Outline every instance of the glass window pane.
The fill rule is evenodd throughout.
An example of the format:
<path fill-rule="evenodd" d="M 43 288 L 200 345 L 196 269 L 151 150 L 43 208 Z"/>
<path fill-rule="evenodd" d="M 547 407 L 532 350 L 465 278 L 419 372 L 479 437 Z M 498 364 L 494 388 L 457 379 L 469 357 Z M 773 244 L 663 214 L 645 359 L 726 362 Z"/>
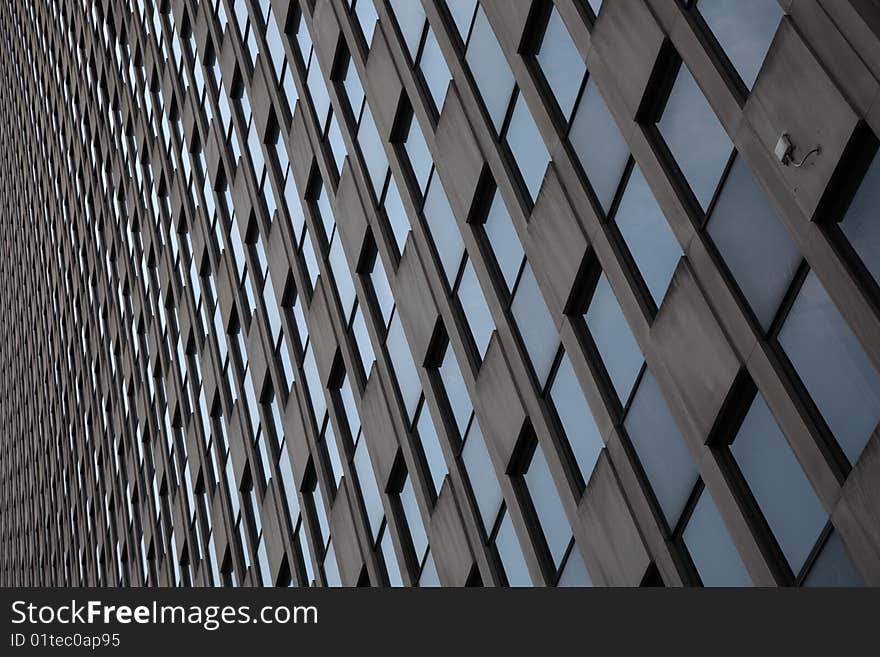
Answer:
<path fill-rule="evenodd" d="M 482 358 L 486 353 L 495 325 L 472 264 L 468 258 L 458 288 L 458 296 L 464 316 L 467 322 L 477 347 L 478 355 Z"/>
<path fill-rule="evenodd" d="M 419 66 L 430 94 L 438 112 L 442 110 L 447 91 L 451 78 L 450 72 L 433 30 L 429 27 L 420 59 Z"/>
<path fill-rule="evenodd" d="M 403 587 L 403 582 L 401 576 L 399 565 L 396 555 L 389 527 L 386 525 L 381 542 L 382 553 L 385 564 L 390 586 L 395 587 Z"/>
<path fill-rule="evenodd" d="M 411 477 L 407 477 L 400 495 L 400 499 L 402 507 L 407 523 L 416 556 L 420 563 L 428 547 L 428 538 L 422 520 L 413 486 Z"/>
<path fill-rule="evenodd" d="M 563 353 L 561 361 L 550 390 L 550 396 L 585 483 L 588 482 L 604 445 L 603 441 L 582 391 L 567 353 Z"/>
<path fill-rule="evenodd" d="M 485 13 L 481 7 L 477 11 L 466 53 L 466 59 L 487 110 L 491 123 L 499 134 L 515 85 L 515 80 L 504 54 Z"/>
<path fill-rule="evenodd" d="M 324 568 L 328 587 L 341 587 L 342 583 L 338 565 L 335 555 L 335 547 L 331 542 L 324 559 Z"/>
<path fill-rule="evenodd" d="M 686 65 L 682 64 L 658 126 L 665 141 L 703 210 L 709 206 L 732 151 L 732 144 L 728 136 Z"/>
<path fill-rule="evenodd" d="M 422 393 L 421 385 L 416 367 L 400 321 L 399 314 L 395 314 L 389 327 L 386 342 L 389 356 L 395 372 L 407 416 L 411 422 Z"/>
<path fill-rule="evenodd" d="M 439 176 L 435 174 L 432 178 L 426 195 L 423 213 L 429 229 L 448 283 L 451 288 L 454 283 L 462 257 L 465 251 L 463 239 Z"/>
<path fill-rule="evenodd" d="M 855 463 L 880 420 L 880 376 L 867 358 L 858 341 L 812 270 L 805 280 L 779 334 L 779 341 L 828 425 L 850 462 Z"/>
<path fill-rule="evenodd" d="M 675 527 L 698 478 L 697 470 L 682 436 L 650 370 L 646 370 L 642 378 L 624 422 L 624 426 L 669 527 Z"/>
<path fill-rule="evenodd" d="M 536 199 L 540 190 L 550 158 L 544 141 L 522 94 L 519 94 L 508 126 L 506 139 L 532 200 Z"/>
<path fill-rule="evenodd" d="M 658 308 L 661 304 L 682 254 L 682 250 L 639 167 L 635 165 L 621 200 L 614 220 Z"/>
<path fill-rule="evenodd" d="M 756 182 L 750 169 L 742 157 L 736 157 L 713 210 L 707 229 L 712 240 L 751 307 L 761 327 L 768 329 L 794 277 L 801 260 L 801 255 Z"/>
<path fill-rule="evenodd" d="M 373 287 L 381 317 L 383 326 L 386 326 L 395 306 L 393 294 L 385 269 L 380 256 L 376 254 L 375 259 L 370 277 L 370 281 Z"/>
<path fill-rule="evenodd" d="M 500 193 L 496 193 L 494 197 L 484 225 L 485 232 L 509 291 L 513 289 L 524 258 L 523 248 L 514 225 Z"/>
<path fill-rule="evenodd" d="M 398 252 L 402 254 L 410 229 L 410 222 L 401 198 L 394 176 L 392 174 L 389 179 L 384 201 L 384 208 L 393 232 L 398 249 Z"/>
<path fill-rule="evenodd" d="M 419 579 L 418 586 L 423 588 L 432 587 L 440 587 L 441 585 L 435 563 L 433 553 L 429 551 Z"/>
<path fill-rule="evenodd" d="M 697 8 L 749 90 L 753 85 L 766 56 L 777 28 L 783 16 L 783 11 L 778 0 L 739 0 L 735 3 L 731 3 L 727 0 L 700 0 Z"/>
<path fill-rule="evenodd" d="M 369 49 L 378 19 L 375 7 L 372 0 L 357 0 L 355 7 L 355 11 L 363 32 L 365 41 Z"/>
<path fill-rule="evenodd" d="M 832 531 L 817 558 L 804 582 L 805 587 L 860 587 L 865 586 L 864 580 L 852 561 L 841 537 L 836 531 Z"/>
<path fill-rule="evenodd" d="M 352 329 L 361 359 L 361 363 L 364 370 L 364 376 L 369 377 L 375 357 L 363 313 L 359 306 L 355 312 L 352 324 Z"/>
<path fill-rule="evenodd" d="M 390 5 L 395 16 L 406 46 L 412 60 L 416 59 L 426 18 L 425 10 L 421 2 L 414 2 L 410 0 L 390 0 Z"/>
<path fill-rule="evenodd" d="M 506 511 L 497 533 L 495 540 L 496 547 L 500 556 L 508 582 L 511 587 L 529 587 L 533 585 L 521 547 L 508 513 Z"/>
<path fill-rule="evenodd" d="M 644 359 L 639 346 L 631 331 L 609 282 L 603 272 L 600 277 L 585 316 L 586 323 L 622 405 L 626 404 L 639 373 Z"/>
<path fill-rule="evenodd" d="M 427 403 L 423 401 L 417 422 L 417 429 L 423 452 L 433 481 L 435 491 L 438 495 L 448 470 L 440 442 L 430 410 Z"/>
<path fill-rule="evenodd" d="M 880 153 L 874 157 L 867 173 L 861 183 L 858 191 L 840 224 L 841 229 L 864 264 L 876 281 L 880 282 L 880 209 L 880 160 Z"/>
<path fill-rule="evenodd" d="M 472 403 L 465 385 L 457 359 L 451 346 L 447 346 L 445 356 L 439 369 L 439 373 L 460 435 L 464 435 L 473 409 Z"/>
<path fill-rule="evenodd" d="M 353 461 L 364 503 L 371 532 L 371 538 L 375 540 L 384 517 L 384 509 L 381 496 L 365 440 L 361 439 L 356 447 Z"/>
<path fill-rule="evenodd" d="M 492 529 L 503 499 L 501 489 L 478 421 L 475 417 L 470 427 L 461 455 L 471 486 L 485 531 L 489 533 Z"/>
<path fill-rule="evenodd" d="M 523 271 L 513 299 L 511 310 L 538 380 L 539 387 L 543 387 L 553 363 L 559 343 L 559 335 L 530 265 L 527 264 Z"/>
<path fill-rule="evenodd" d="M 423 133 L 415 116 L 412 116 L 408 134 L 405 145 L 408 158 L 420 192 L 423 193 L 428 182 L 428 178 L 433 168 L 433 160 Z"/>
<path fill-rule="evenodd" d="M 380 198 L 388 169 L 388 161 L 376 126 L 369 105 L 365 105 L 357 137 L 376 198 Z"/>
<path fill-rule="evenodd" d="M 354 283 L 342 246 L 342 241 L 337 235 L 330 248 L 329 261 L 335 281 L 336 287 L 343 313 L 346 318 L 350 317 L 351 312 L 356 299 Z"/>
<path fill-rule="evenodd" d="M 553 7 L 540 47 L 537 58 L 548 84 L 558 103 L 566 120 L 569 118 L 587 68 L 576 46 L 558 11 Z"/>
<path fill-rule="evenodd" d="M 827 515 L 804 472 L 774 419 L 763 397 L 758 393 L 730 449 L 794 573 L 799 574 L 827 521 Z"/>
<path fill-rule="evenodd" d="M 528 470 L 524 475 L 524 479 L 546 540 L 555 567 L 558 568 L 568 547 L 572 534 L 572 530 L 563 507 L 542 447 L 538 444 L 532 457 Z"/>
<path fill-rule="evenodd" d="M 570 553 L 561 573 L 558 583 L 558 587 L 592 587 L 593 583 L 577 544 L 573 544 Z"/>
<path fill-rule="evenodd" d="M 568 138 L 581 164 L 592 189 L 603 210 L 609 212 L 630 155 L 629 148 L 595 83 L 591 77 L 587 83 L 576 113 L 573 118 Z"/>
<path fill-rule="evenodd" d="M 467 40 L 468 33 L 473 19 L 478 0 L 446 0 L 446 4 L 463 41 Z"/>
<path fill-rule="evenodd" d="M 728 586 L 739 587 L 752 586 L 751 580 L 718 511 L 713 499 L 707 490 L 703 490 L 683 533 L 683 538 L 704 586 Z"/>

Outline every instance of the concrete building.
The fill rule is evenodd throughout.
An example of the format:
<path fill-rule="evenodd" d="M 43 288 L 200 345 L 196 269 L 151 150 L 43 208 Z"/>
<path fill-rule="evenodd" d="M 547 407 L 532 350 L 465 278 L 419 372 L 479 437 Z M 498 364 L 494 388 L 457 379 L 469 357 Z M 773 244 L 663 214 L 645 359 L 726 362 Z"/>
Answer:
<path fill-rule="evenodd" d="M 880 573 L 880 9 L 875 0 L 11 0 L 0 4 L 0 585 L 300 586 L 878 585 Z"/>

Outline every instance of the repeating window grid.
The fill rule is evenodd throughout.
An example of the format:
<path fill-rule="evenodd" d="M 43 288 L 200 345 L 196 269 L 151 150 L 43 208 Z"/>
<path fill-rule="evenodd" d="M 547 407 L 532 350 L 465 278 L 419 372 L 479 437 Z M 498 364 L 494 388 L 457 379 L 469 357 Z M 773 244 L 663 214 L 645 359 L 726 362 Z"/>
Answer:
<path fill-rule="evenodd" d="M 161 309 L 161 306 L 160 307 Z"/>

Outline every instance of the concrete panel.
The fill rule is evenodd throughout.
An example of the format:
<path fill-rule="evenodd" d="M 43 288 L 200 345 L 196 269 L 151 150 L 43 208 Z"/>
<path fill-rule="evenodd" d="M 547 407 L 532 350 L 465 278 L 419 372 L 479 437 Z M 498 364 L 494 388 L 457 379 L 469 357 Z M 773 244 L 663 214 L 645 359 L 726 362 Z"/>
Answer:
<path fill-rule="evenodd" d="M 662 362 L 667 375 L 676 388 L 689 424 L 690 432 L 684 432 L 686 437 L 701 440 L 706 439 L 740 369 L 740 363 L 696 282 L 686 258 L 682 258 L 674 273 L 672 281 L 651 330 L 651 340 Z"/>
<path fill-rule="evenodd" d="M 451 206 L 456 216 L 465 220 L 469 217 L 473 207 L 483 171 L 486 163 L 460 99 L 456 87 L 452 84 L 447 93 L 446 100 L 437 124 L 435 139 L 436 149 L 436 161 L 442 174 L 443 186 Z"/>
<path fill-rule="evenodd" d="M 552 316 L 558 325 L 570 297 L 579 272 L 588 253 L 589 244 L 564 191 L 554 166 L 551 164 L 545 175 L 544 182 L 536 202 L 528 229 L 529 238 L 528 251 L 533 268 L 542 275 L 547 284 L 542 289 Z"/>
<path fill-rule="evenodd" d="M 441 583 L 445 586 L 464 586 L 475 562 L 466 535 L 459 510 L 453 493 L 451 480 L 446 478 L 440 490 L 432 515 L 428 532 L 435 563 Z"/>
<path fill-rule="evenodd" d="M 487 444 L 493 446 L 505 467 L 509 464 L 526 417 L 526 412 L 516 387 L 513 376 L 496 333 L 491 339 L 476 382 L 480 423 Z"/>
<path fill-rule="evenodd" d="M 806 44 L 790 19 L 785 19 L 772 44 L 762 73 L 753 90 L 745 109 L 745 114 L 765 147 L 772 153 L 781 133 L 788 133 L 797 149 L 795 155 L 799 158 L 816 146 L 822 147 L 820 155 L 811 159 L 808 165 L 802 168 L 784 167 L 778 164 L 792 194 L 806 217 L 813 219 L 843 153 L 853 136 L 858 123 L 858 116 L 840 92 L 812 51 Z M 804 107 L 810 107 L 809 112 L 802 111 Z"/>
<path fill-rule="evenodd" d="M 578 514 L 583 524 L 583 530 L 578 539 L 586 563 L 594 582 L 615 586 L 638 586 L 651 560 L 622 491 L 607 451 L 603 450 L 601 454 L 579 505 Z"/>
<path fill-rule="evenodd" d="M 395 460 L 400 450 L 399 443 L 392 424 L 386 398 L 381 386 L 378 375 L 378 370 L 374 368 L 365 388 L 362 400 L 361 415 L 364 435 L 380 490 L 384 490 L 388 483 Z"/>

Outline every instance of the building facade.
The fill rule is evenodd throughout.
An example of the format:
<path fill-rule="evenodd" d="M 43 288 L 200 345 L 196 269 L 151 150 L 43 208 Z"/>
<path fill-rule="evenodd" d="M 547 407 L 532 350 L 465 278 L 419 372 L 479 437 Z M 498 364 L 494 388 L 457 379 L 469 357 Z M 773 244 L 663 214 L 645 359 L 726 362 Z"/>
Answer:
<path fill-rule="evenodd" d="M 880 7 L 872 0 L 14 0 L 0 3 L 0 173 L 0 585 L 299 586 L 880 585 Z"/>

